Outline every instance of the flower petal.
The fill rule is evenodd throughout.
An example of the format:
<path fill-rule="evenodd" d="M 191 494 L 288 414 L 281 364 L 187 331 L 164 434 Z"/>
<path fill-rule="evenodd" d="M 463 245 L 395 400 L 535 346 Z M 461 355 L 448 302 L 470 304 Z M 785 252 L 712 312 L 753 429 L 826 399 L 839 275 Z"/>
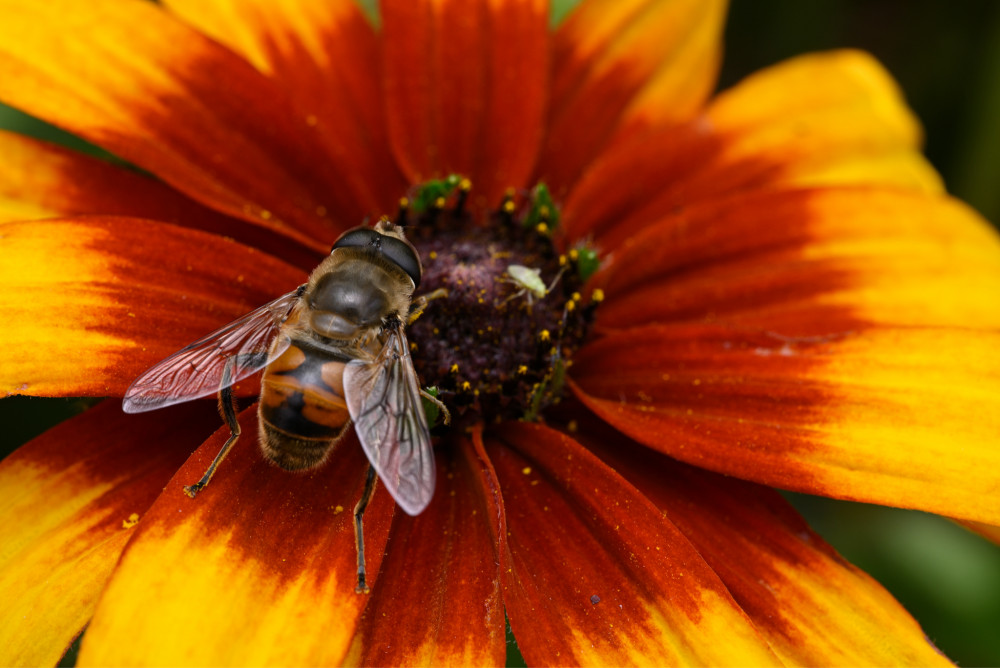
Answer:
<path fill-rule="evenodd" d="M 567 189 L 608 142 L 622 140 L 653 127 L 673 125 L 691 118 L 699 111 L 713 89 L 721 53 L 721 36 L 727 3 L 723 0 L 585 0 L 569 15 L 556 32 L 553 54 L 553 78 L 548 132 L 539 175 L 559 193 Z"/>
<path fill-rule="evenodd" d="M 197 0 L 166 0 L 165 5 L 203 33 L 221 42 L 244 57 L 260 71 L 277 82 L 303 115 L 314 118 L 314 127 L 328 147 L 328 156 L 367 211 L 381 212 L 393 210 L 406 185 L 392 158 L 384 131 L 378 36 L 357 2 L 316 2 L 308 0 L 267 0 L 202 2 Z"/>
<path fill-rule="evenodd" d="M 108 401 L 69 420 L 23 446 L 0 463 L 3 539 L 0 543 L 0 598 L 6 602 L 0 611 L 0 665 L 54 665 L 91 616 L 100 594 L 137 522 L 190 452 L 190 445 L 197 442 L 196 434 L 219 420 L 206 405 L 181 407 L 166 421 L 164 413 L 125 417 L 117 401 Z"/>
<path fill-rule="evenodd" d="M 725 136 L 723 159 L 729 162 L 772 156 L 785 167 L 777 182 L 782 185 L 805 185 L 847 183 L 893 184 L 933 193 L 944 192 L 941 179 L 918 152 L 922 143 L 922 131 L 915 115 L 907 108 L 902 92 L 886 70 L 866 52 L 842 50 L 797 57 L 756 73 L 714 99 L 705 116 L 715 131 Z"/>
<path fill-rule="evenodd" d="M 962 519 L 1000 524 L 1000 502 L 996 494 L 996 472 L 1000 467 L 1000 451 L 994 446 L 1000 427 L 1000 365 L 997 360 L 1000 332 L 926 328 L 866 329 L 800 337 L 723 325 L 681 324 L 644 327 L 612 334 L 576 352 L 571 386 L 579 398 L 610 424 L 643 444 L 697 466 L 773 486 L 827 496 L 925 510 Z"/>
<path fill-rule="evenodd" d="M 402 168 L 413 183 L 454 171 L 471 177 L 478 198 L 495 206 L 505 186 L 525 186 L 533 168 L 542 137 L 547 87 L 549 30 L 548 0 L 497 0 L 487 3 L 471 3 L 460 0 L 385 0 L 381 3 L 389 137 Z"/>
<path fill-rule="evenodd" d="M 471 443 L 465 439 L 446 448 L 437 447 L 438 489 L 430 506 L 419 517 L 396 513 L 377 587 L 362 619 L 354 646 L 344 662 L 350 665 L 415 665 L 502 665 L 506 649 L 505 624 L 501 594 L 499 561 L 495 540 L 499 528 L 483 493 L 490 488 L 489 478 Z"/>
<path fill-rule="evenodd" d="M 576 236 L 593 235 L 607 248 L 612 248 L 639 227 L 698 202 L 716 201 L 749 190 L 843 184 L 884 185 L 934 193 L 943 191 L 940 178 L 919 152 L 921 129 L 891 78 L 872 57 L 853 50 L 798 57 L 757 73 L 714 99 L 704 116 L 687 125 L 665 129 L 618 144 L 604 154 L 580 180 L 563 210 L 568 229 Z"/>
<path fill-rule="evenodd" d="M 960 521 L 959 524 L 992 542 L 1000 546 L 1000 526 L 994 525 L 990 525 L 976 522 Z"/>
<path fill-rule="evenodd" d="M 5 393 L 44 396 L 120 395 L 139 372 L 179 348 L 301 283 L 304 273 L 255 250 L 218 236 L 136 218 L 89 218 L 6 223 L 0 226 L 0 283 L 6 288 L 0 297 L 0 308 L 7 320 L 3 333 L 6 361 L 0 372 L 0 387 Z"/>
<path fill-rule="evenodd" d="M 495 440 L 487 439 L 487 450 L 502 485 L 507 522 L 505 602 L 513 631 L 527 663 L 545 665 L 757 665 L 778 663 L 720 581 L 678 530 L 638 491 L 569 437 L 539 425 L 513 423 L 502 426 Z"/>
<path fill-rule="evenodd" d="M 266 462 L 251 438 L 257 431 L 255 407 L 239 416 L 244 436 L 231 451 L 208 486 L 192 500 L 183 493 L 182 486 L 197 481 L 228 435 L 226 427 L 216 432 L 180 470 L 143 518 L 100 601 L 81 648 L 79 665 L 331 665 L 343 658 L 368 597 L 355 593 L 356 559 L 352 509 L 362 492 L 367 464 L 352 431 L 339 445 L 327 466 L 308 473 L 289 473 Z M 365 546 L 369 573 L 378 573 L 395 503 L 383 489 L 377 491 L 365 515 Z M 226 642 L 204 642 L 205 638 L 223 638 Z"/>
<path fill-rule="evenodd" d="M 608 296 L 599 313 L 601 327 L 625 328 L 652 323 L 724 320 L 789 336 L 841 334 L 872 323 L 894 326 L 932 326 L 1000 328 L 1000 313 L 994 297 L 1000 293 L 1000 239 L 994 230 L 967 206 L 950 199 L 911 192 L 843 187 L 830 189 L 764 192 L 692 207 L 635 232 L 595 279 Z"/>
<path fill-rule="evenodd" d="M 665 513 L 697 548 L 786 665 L 951 665 L 927 639 L 915 621 L 876 581 L 846 562 L 816 534 L 779 494 L 771 489 L 704 471 L 626 442 L 621 435 L 589 423 L 582 423 L 578 436 L 583 444 L 632 482 Z"/>
<path fill-rule="evenodd" d="M 0 222 L 89 214 L 129 216 L 159 220 L 235 238 L 243 243 L 267 249 L 269 253 L 293 263 L 305 266 L 318 262 L 318 254 L 285 235 L 264 227 L 222 215 L 197 203 L 162 183 L 128 169 L 52 144 L 0 130 Z"/>
<path fill-rule="evenodd" d="M 295 112 L 280 88 L 231 52 L 174 19 L 158 5 L 140 0 L 98 0 L 82 5 L 71 0 L 36 3 L 23 0 L 0 0 L 0 56 L 5 60 L 5 75 L 0 81 L 0 100 L 66 129 L 159 176 L 182 192 L 217 210 L 291 235 L 306 243 L 332 239 L 339 227 L 358 222 L 365 212 L 341 175 L 330 163 L 307 116 Z M 335 212 L 343 217 L 335 223 L 323 218 Z"/>

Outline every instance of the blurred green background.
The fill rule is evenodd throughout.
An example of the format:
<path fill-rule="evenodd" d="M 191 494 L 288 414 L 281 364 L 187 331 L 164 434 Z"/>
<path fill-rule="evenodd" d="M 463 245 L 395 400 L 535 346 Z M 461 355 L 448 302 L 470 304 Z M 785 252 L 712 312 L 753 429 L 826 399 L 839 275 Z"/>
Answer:
<path fill-rule="evenodd" d="M 863 48 L 878 57 L 896 77 L 927 131 L 926 153 L 943 176 L 950 192 L 972 205 L 996 224 L 1000 217 L 1000 2 L 989 0 L 732 0 L 721 86 L 729 86 L 755 70 L 800 53 L 839 47 Z M 791 500 L 844 556 L 877 578 L 914 614 L 932 640 L 959 665 L 1000 665 L 1000 548 L 940 518 L 919 513 L 793 495 Z M 0 456 L 55 423 L 86 408 L 87 402 L 71 399 L 8 398 L 0 402 Z M 64 141 L 65 136 L 12 110 L 0 107 L 0 126 Z M 555 13 L 560 16 L 575 2 L 571 0 L 555 0 Z"/>

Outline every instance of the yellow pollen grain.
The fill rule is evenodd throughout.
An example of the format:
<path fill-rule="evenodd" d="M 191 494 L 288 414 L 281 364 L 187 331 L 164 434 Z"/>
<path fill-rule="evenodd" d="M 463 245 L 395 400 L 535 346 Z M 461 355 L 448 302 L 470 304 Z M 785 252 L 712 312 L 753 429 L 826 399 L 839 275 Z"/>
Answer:
<path fill-rule="evenodd" d="M 272 214 L 270 211 L 266 210 L 261 210 L 260 214 L 259 214 L 261 218 L 265 220 L 269 220 L 272 218 Z"/>
<path fill-rule="evenodd" d="M 576 302 L 572 301 L 568 301 L 565 306 L 567 311 L 571 312 L 575 310 L 576 304 Z"/>
<path fill-rule="evenodd" d="M 526 466 L 522 469 L 522 473 L 525 475 L 530 475 L 532 471 L 531 467 Z"/>
<path fill-rule="evenodd" d="M 598 288 L 592 292 L 591 298 L 593 302 L 598 303 L 604 300 L 604 293 L 602 289 Z"/>
<path fill-rule="evenodd" d="M 431 251 L 428 255 L 429 259 L 433 260 L 437 259 L 438 255 L 436 251 Z"/>
<path fill-rule="evenodd" d="M 549 232 L 549 228 L 547 224 L 542 222 L 536 226 L 536 230 L 539 234 L 544 235 L 548 235 Z"/>
<path fill-rule="evenodd" d="M 409 199 L 406 197 L 402 197 L 399 201 L 399 207 L 403 209 L 405 209 L 409 207 L 410 203 Z"/>
<path fill-rule="evenodd" d="M 341 505 L 336 505 L 333 509 L 335 515 L 338 514 L 342 513 L 344 511 L 344 507 Z"/>
<path fill-rule="evenodd" d="M 569 256 L 571 260 L 575 262 L 578 260 L 579 256 L 579 251 L 576 249 L 571 249 L 569 252 Z"/>
<path fill-rule="evenodd" d="M 528 372 L 528 368 L 527 366 L 522 364 L 518 367 L 517 372 L 518 375 L 524 375 Z"/>
<path fill-rule="evenodd" d="M 468 392 L 471 388 L 471 384 L 467 381 L 463 381 L 462 385 L 461 386 L 462 391 L 464 391 Z"/>
<path fill-rule="evenodd" d="M 311 115 L 307 115 L 305 120 L 307 125 L 315 127 L 318 123 L 318 119 L 315 115 L 309 114 Z"/>
<path fill-rule="evenodd" d="M 444 197 L 438 197 L 437 199 L 436 197 L 434 204 L 435 208 L 444 208 L 446 201 Z"/>
<path fill-rule="evenodd" d="M 571 433 L 576 433 L 578 430 L 578 424 L 576 420 L 570 420 L 566 426 L 567 430 Z"/>
<path fill-rule="evenodd" d="M 561 267 L 566 265 L 568 261 L 568 257 L 564 254 L 560 254 L 558 262 Z"/>
<path fill-rule="evenodd" d="M 440 333 L 440 331 L 436 326 L 433 330 L 433 334 L 435 335 L 439 335 Z"/>
<path fill-rule="evenodd" d="M 544 329 L 538 334 L 539 341 L 549 341 L 551 338 L 550 330 Z"/>
<path fill-rule="evenodd" d="M 464 190 L 462 191 L 467 191 L 471 190 L 472 186 L 471 180 L 467 178 L 462 178 L 459 184 L 459 189 Z"/>
<path fill-rule="evenodd" d="M 414 342 L 410 342 L 409 345 L 411 351 L 416 351 L 417 349 L 417 344 Z"/>
<path fill-rule="evenodd" d="M 515 204 L 509 200 L 503 203 L 503 210 L 505 213 L 512 214 L 515 209 Z"/>
<path fill-rule="evenodd" d="M 453 363 L 449 370 L 450 374 L 457 374 L 459 371 L 459 366 L 457 363 Z"/>
<path fill-rule="evenodd" d="M 127 519 L 122 522 L 122 529 L 129 529 L 133 527 L 138 524 L 140 517 L 138 513 L 131 513 Z"/>
<path fill-rule="evenodd" d="M 571 300 L 576 301 L 581 301 L 582 298 L 579 292 L 574 292 L 571 296 Z"/>

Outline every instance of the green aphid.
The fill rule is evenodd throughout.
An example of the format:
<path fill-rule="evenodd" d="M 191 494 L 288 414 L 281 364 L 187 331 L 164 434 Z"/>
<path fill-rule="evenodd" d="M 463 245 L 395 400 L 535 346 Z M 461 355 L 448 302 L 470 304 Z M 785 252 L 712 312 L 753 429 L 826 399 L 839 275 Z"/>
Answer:
<path fill-rule="evenodd" d="M 560 215 L 555 203 L 547 186 L 543 183 L 538 183 L 532 191 L 531 207 L 523 221 L 524 227 L 530 229 L 537 228 L 539 224 L 545 224 L 549 231 L 556 229 L 559 225 Z"/>
<path fill-rule="evenodd" d="M 586 282 L 600 267 L 600 261 L 597 250 L 585 245 L 581 245 L 574 249 L 576 253 L 575 261 L 577 273 L 582 282 Z"/>
<path fill-rule="evenodd" d="M 412 199 L 411 206 L 416 213 L 422 213 L 433 207 L 439 199 L 447 199 L 461 183 L 461 176 L 452 174 L 443 179 L 430 180 L 418 186 Z"/>

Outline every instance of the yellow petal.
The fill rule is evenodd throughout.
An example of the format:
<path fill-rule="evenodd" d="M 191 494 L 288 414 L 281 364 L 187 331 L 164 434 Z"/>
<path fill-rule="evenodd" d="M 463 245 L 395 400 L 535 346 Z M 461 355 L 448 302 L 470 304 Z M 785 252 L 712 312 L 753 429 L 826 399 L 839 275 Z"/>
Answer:
<path fill-rule="evenodd" d="M 0 464 L 0 600 L 0 665 L 53 665 L 92 616 L 99 596 L 135 526 L 198 441 L 197 433 L 218 421 L 205 406 L 186 406 L 168 415 L 124 416 L 118 401 L 109 401 L 65 422 L 23 446 Z"/>
<path fill-rule="evenodd" d="M 290 473 L 265 462 L 252 438 L 258 428 L 253 407 L 240 416 L 244 434 L 210 482 L 193 500 L 184 494 L 181 487 L 198 479 L 229 433 L 221 428 L 175 476 L 141 522 L 100 601 L 81 648 L 78 665 L 329 665 L 341 662 L 369 596 L 355 593 L 356 567 L 353 508 L 361 493 L 367 464 L 355 438 L 345 438 L 327 466 L 305 473 Z M 365 548 L 370 575 L 379 571 L 394 506 L 391 496 L 378 490 L 365 515 Z M 373 587 L 378 587 L 378 577 L 371 577 Z"/>
<path fill-rule="evenodd" d="M 8 359 L 0 370 L 0 391 L 41 396 L 120 396 L 140 371 L 194 340 L 277 296 L 280 292 L 293 290 L 303 278 L 303 273 L 267 255 L 218 236 L 161 223 L 136 219 L 93 216 L 75 219 L 4 223 L 0 229 L 0 284 L 4 285 L 0 305 L 7 321 L 0 334 Z"/>
<path fill-rule="evenodd" d="M 1000 432 L 1000 332 L 941 328 L 861 328 L 829 336 L 798 337 L 723 325 L 658 325 L 610 335 L 579 350 L 574 358 L 573 375 L 580 398 L 603 418 L 639 442 L 697 466 L 773 486 L 827 496 L 923 510 L 967 520 L 1000 525 L 1000 497 L 996 494 L 1000 455 L 995 436 Z"/>
<path fill-rule="evenodd" d="M 715 99 L 705 115 L 712 130 L 723 135 L 723 149 L 718 161 L 725 163 L 773 158 L 784 166 L 777 182 L 786 185 L 808 185 L 854 183 L 896 185 L 931 192 L 944 190 L 940 178 L 919 152 L 923 133 L 916 118 L 906 106 L 898 85 L 868 53 L 847 50 L 801 56 L 755 73 Z"/>

